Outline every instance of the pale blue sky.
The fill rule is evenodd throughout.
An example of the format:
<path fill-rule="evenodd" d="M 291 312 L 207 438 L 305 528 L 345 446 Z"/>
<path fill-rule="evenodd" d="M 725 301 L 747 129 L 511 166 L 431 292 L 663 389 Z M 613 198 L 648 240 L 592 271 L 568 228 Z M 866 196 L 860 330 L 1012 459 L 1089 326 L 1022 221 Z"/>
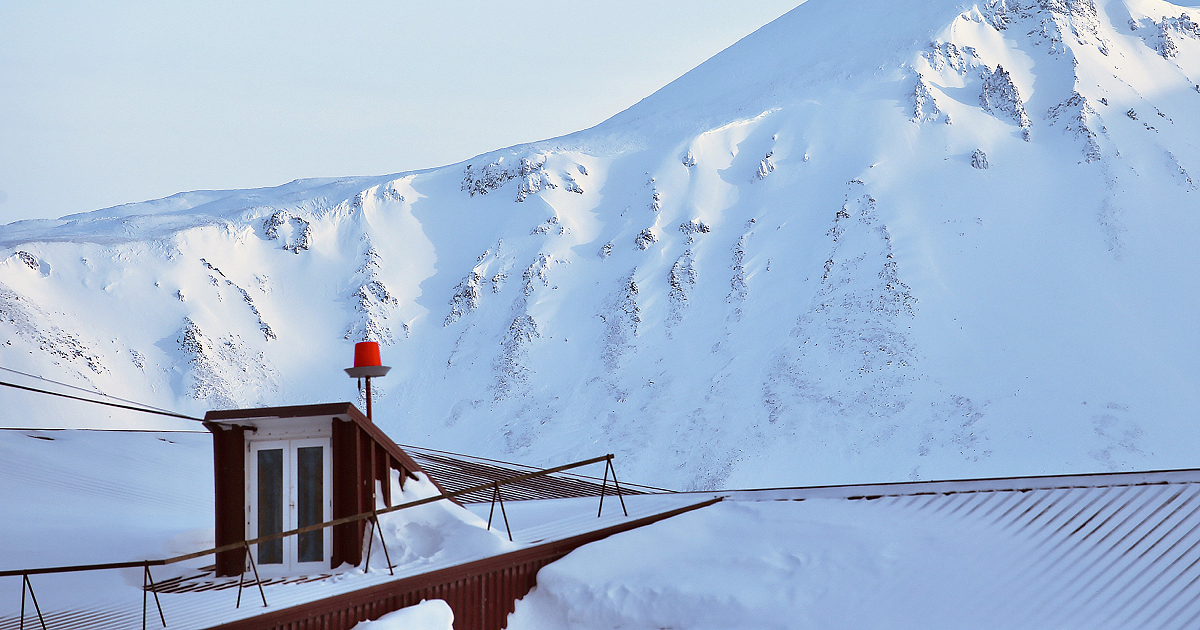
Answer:
<path fill-rule="evenodd" d="M 340 2 L 81 2 L 0 0 L 0 222 L 58 216 L 199 189 L 271 186 L 302 177 L 381 174 L 453 163 L 496 148 L 550 137 L 589 127 L 620 111 L 796 5 L 801 0 L 759 0 L 745 3 L 709 0 L 607 0 L 603 2 L 531 0 L 519 3 L 352 0 Z"/>

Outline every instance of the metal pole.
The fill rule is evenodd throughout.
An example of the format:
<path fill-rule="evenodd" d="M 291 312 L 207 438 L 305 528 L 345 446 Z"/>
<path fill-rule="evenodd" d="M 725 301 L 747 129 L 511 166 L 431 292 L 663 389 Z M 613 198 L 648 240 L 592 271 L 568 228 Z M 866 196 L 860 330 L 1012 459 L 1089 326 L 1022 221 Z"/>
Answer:
<path fill-rule="evenodd" d="M 146 630 L 147 623 L 146 622 L 147 593 L 147 575 L 144 570 L 143 579 L 143 597 L 142 620 L 142 630 Z"/>
<path fill-rule="evenodd" d="M 620 488 L 615 471 L 615 467 L 610 459 L 607 463 L 607 467 L 612 469 L 614 484 L 625 516 L 629 517 L 627 510 L 623 501 L 623 497 Z"/>
<path fill-rule="evenodd" d="M 247 560 L 244 560 L 243 565 L 243 570 L 239 576 L 239 580 L 237 600 L 235 608 L 240 608 L 240 600 L 241 598 L 245 575 L 247 567 Z"/>
<path fill-rule="evenodd" d="M 265 594 L 259 574 L 257 572 L 256 565 L 247 544 L 246 551 L 247 549 L 247 555 L 250 559 L 250 565 L 254 573 L 256 582 L 260 591 L 260 595 L 262 599 L 264 607 L 268 606 L 265 598 Z"/>
<path fill-rule="evenodd" d="M 607 479 L 609 468 L 609 464 L 612 460 L 606 460 L 606 466 L 604 472 L 604 476 L 600 493 L 599 508 L 598 507 L 597 519 L 601 516 L 603 504 L 603 500 L 606 487 Z"/>
<path fill-rule="evenodd" d="M 149 569 L 148 560 L 144 568 L 145 569 L 144 582 L 148 581 L 150 588 L 153 593 L 160 616 L 160 620 L 164 628 L 166 627 L 165 616 L 163 612 L 156 588 L 152 578 L 152 575 Z M 143 613 L 143 627 L 145 624 L 145 598 L 144 596 Z"/>
<path fill-rule="evenodd" d="M 369 569 L 369 564 L 373 543 L 373 536 L 375 529 L 375 523 L 374 519 L 368 519 L 370 526 L 369 533 L 369 537 L 367 545 L 367 551 L 363 569 L 364 574 L 368 573 Z"/>
<path fill-rule="evenodd" d="M 513 541 L 513 537 L 506 514 L 502 497 L 500 494 L 499 485 L 497 485 L 496 488 L 497 495 L 501 509 L 502 515 L 504 519 L 508 536 L 511 542 Z"/>
<path fill-rule="evenodd" d="M 494 490 L 489 511 L 489 516 L 488 520 L 487 529 L 490 530 L 493 518 L 496 501 L 499 496 L 499 482 L 496 482 L 494 486 Z"/>
<path fill-rule="evenodd" d="M 394 568 L 390 560 L 390 555 L 387 547 L 385 535 L 380 525 L 378 524 L 377 516 L 374 518 L 375 526 L 379 530 L 381 539 L 381 545 L 385 554 L 385 560 L 388 566 L 390 575 L 394 575 Z"/>
<path fill-rule="evenodd" d="M 27 584 L 30 597 L 33 603 L 41 625 L 43 630 L 46 630 L 46 625 L 38 603 L 31 583 L 27 575 L 24 576 L 22 603 L 22 629 L 23 627 L 24 593 L 25 587 Z"/>
<path fill-rule="evenodd" d="M 373 421 L 372 416 L 372 405 L 371 382 L 371 376 L 365 377 L 366 383 L 366 413 L 367 419 Z"/>

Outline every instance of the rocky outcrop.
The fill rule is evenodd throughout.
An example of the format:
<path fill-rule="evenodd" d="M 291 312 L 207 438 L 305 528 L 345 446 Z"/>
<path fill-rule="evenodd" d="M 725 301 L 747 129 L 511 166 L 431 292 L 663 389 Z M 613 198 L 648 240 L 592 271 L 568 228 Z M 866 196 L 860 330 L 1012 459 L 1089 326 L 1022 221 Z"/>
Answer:
<path fill-rule="evenodd" d="M 52 317 L 30 300 L 13 290 L 5 284 L 0 283 L 0 322 L 10 329 L 11 333 L 23 339 L 32 347 L 50 356 L 98 375 L 108 372 L 99 353 L 82 340 L 79 335 L 67 331 L 51 323 Z"/>
<path fill-rule="evenodd" d="M 998 65 L 992 72 L 985 77 L 979 99 L 982 108 L 995 116 L 1009 119 L 1018 125 L 1022 130 L 1023 136 L 1026 141 L 1030 141 L 1030 129 L 1031 123 L 1017 86 L 1013 82 L 1011 76 L 1002 66 Z"/>
<path fill-rule="evenodd" d="M 1104 126 L 1099 124 L 1099 115 L 1086 98 L 1074 91 L 1071 96 L 1048 110 L 1046 117 L 1051 126 L 1061 125 L 1065 132 L 1082 141 L 1084 145 L 1083 149 L 1084 161 L 1090 163 L 1100 160 L 1102 156 L 1100 147 L 1097 141 L 1097 133 L 1091 128 L 1091 124 L 1098 126 L 1100 130 L 1104 132 Z"/>
<path fill-rule="evenodd" d="M 465 315 L 478 308 L 480 300 L 480 284 L 483 278 L 478 270 L 472 270 L 455 289 L 451 301 L 451 308 L 443 323 L 444 326 L 448 326 L 456 322 Z"/>
<path fill-rule="evenodd" d="M 186 396 L 201 400 L 216 408 L 231 408 L 267 400 L 278 390 L 277 375 L 261 352 L 255 352 L 238 336 L 232 333 L 212 337 L 207 334 L 189 317 L 185 317 L 183 325 L 175 338 L 186 365 Z"/>
<path fill-rule="evenodd" d="M 695 257 L 691 250 L 686 250 L 674 263 L 668 275 L 668 283 L 670 288 L 668 293 L 669 303 L 669 313 L 666 321 L 666 325 L 669 336 L 671 328 L 682 320 L 688 305 L 689 296 L 698 280 Z"/>
<path fill-rule="evenodd" d="M 971 166 L 976 169 L 982 170 L 990 168 L 985 152 L 980 149 L 976 149 L 971 155 Z"/>
<path fill-rule="evenodd" d="M 545 167 L 547 156 L 543 154 L 523 157 L 513 160 L 502 156 L 478 169 L 471 163 L 465 167 L 460 189 L 471 196 L 484 195 L 503 187 L 508 181 L 519 180 L 515 201 L 522 202 L 530 196 L 544 189 L 557 188 Z M 582 189 L 576 185 L 572 191 L 582 193 Z"/>
<path fill-rule="evenodd" d="M 357 341 L 374 341 L 387 345 L 395 342 L 395 335 L 390 321 L 399 305 L 399 301 L 384 282 L 381 276 L 383 266 L 382 255 L 368 242 L 362 264 L 356 271 L 357 287 L 349 294 L 349 299 L 357 316 L 344 332 L 343 337 L 348 340 Z M 409 327 L 405 324 L 404 328 L 406 335 Z"/>
<path fill-rule="evenodd" d="M 262 226 L 263 232 L 268 239 L 281 241 L 281 248 L 297 254 L 310 248 L 312 241 L 312 232 L 310 223 L 302 217 L 296 216 L 284 210 L 277 210 L 265 219 Z"/>

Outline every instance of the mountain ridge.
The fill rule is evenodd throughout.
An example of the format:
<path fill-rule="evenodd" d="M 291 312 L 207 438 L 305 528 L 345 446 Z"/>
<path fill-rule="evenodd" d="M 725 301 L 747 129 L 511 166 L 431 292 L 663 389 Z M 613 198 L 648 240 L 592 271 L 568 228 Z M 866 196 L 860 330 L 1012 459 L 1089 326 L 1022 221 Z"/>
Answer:
<path fill-rule="evenodd" d="M 608 121 L 575 134 L 494 151 L 454 165 L 394 175 L 295 181 L 269 190 L 201 191 L 44 222 L 0 227 L 4 363 L 154 404 L 190 410 L 345 399 L 354 383 L 334 380 L 353 340 L 380 340 L 393 373 L 376 383 L 379 423 L 402 442 L 546 464 L 599 451 L 617 452 L 634 479 L 683 489 L 1184 467 L 1194 462 L 1183 445 L 1195 434 L 1199 338 L 1186 313 L 1196 312 L 1200 202 L 1191 173 L 1200 166 L 1200 33 L 1185 7 L 1154 0 L 904 4 L 810 0 Z M 82 419 L 52 404 L 46 422 L 130 423 L 125 416 Z M 5 394 L 17 414 L 47 413 Z"/>

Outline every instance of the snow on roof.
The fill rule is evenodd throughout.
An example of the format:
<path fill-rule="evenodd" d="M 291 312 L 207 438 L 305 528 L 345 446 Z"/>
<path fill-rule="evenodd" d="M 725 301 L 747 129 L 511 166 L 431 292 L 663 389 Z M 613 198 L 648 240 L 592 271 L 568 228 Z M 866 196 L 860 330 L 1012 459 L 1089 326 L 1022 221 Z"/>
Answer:
<path fill-rule="evenodd" d="M 1194 628 L 1200 618 L 1200 470 L 727 492 L 722 503 L 585 546 L 539 572 L 537 589 L 519 603 L 508 628 L 522 630 L 569 626 L 576 629 L 624 627 L 737 628 L 787 627 L 792 628 Z"/>
<path fill-rule="evenodd" d="M 191 433 L 0 430 L 0 501 L 9 511 L 0 528 L 7 542 L 0 554 L 0 570 L 155 559 L 212 547 L 213 485 L 210 435 Z M 252 616 L 586 533 L 709 500 L 711 496 L 688 494 L 624 496 L 630 514 L 626 518 L 615 495 L 605 501 L 603 517 L 596 517 L 596 497 L 534 501 L 506 501 L 503 515 L 497 506 L 490 537 L 483 528 L 491 504 L 474 504 L 474 515 L 447 501 L 379 516 L 396 570 L 391 576 L 376 538 L 369 572 L 345 567 L 316 576 L 277 577 L 265 580 L 264 593 L 270 607 L 263 609 L 257 588 L 249 581 L 241 595 L 241 607 L 236 609 L 238 579 L 212 577 L 212 556 L 151 569 L 169 628 L 203 628 Z M 142 572 L 140 568 L 65 574 L 35 575 L 30 578 L 49 628 L 121 629 L 141 627 Z M 19 577 L 0 578 L 0 616 L 0 629 L 17 628 L 22 581 Z M 397 503 L 438 492 L 428 484 L 410 483 L 403 493 L 393 487 Z M 27 623 L 34 622 L 32 602 L 26 602 Z M 513 544 L 506 539 L 505 516 L 512 527 Z M 151 599 L 149 614 L 152 624 L 157 613 Z"/>

